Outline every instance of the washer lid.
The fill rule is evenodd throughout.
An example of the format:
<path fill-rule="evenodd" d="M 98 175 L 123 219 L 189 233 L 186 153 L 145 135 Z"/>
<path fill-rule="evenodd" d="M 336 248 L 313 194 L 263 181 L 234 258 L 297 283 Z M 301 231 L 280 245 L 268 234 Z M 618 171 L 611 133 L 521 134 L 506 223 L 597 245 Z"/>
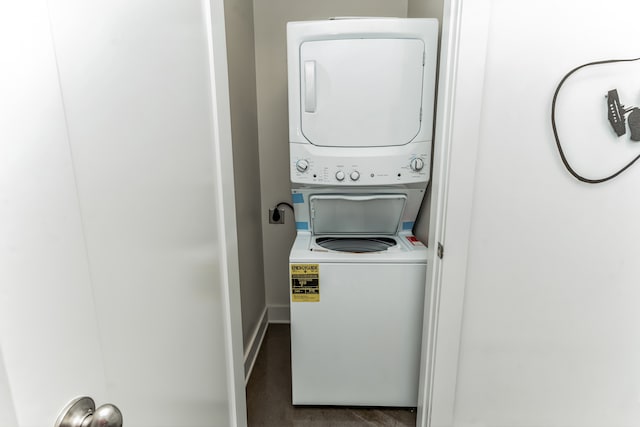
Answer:
<path fill-rule="evenodd" d="M 398 232 L 407 198 L 405 194 L 382 194 L 380 195 L 313 195 L 309 198 L 311 218 L 311 231 L 315 234 L 384 234 L 391 235 Z"/>

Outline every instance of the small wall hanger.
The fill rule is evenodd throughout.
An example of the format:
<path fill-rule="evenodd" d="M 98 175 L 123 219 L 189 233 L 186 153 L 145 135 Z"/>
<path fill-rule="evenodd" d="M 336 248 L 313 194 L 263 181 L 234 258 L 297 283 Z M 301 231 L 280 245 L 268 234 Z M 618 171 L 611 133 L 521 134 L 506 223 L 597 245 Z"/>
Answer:
<path fill-rule="evenodd" d="M 634 107 L 626 108 L 620 101 L 617 89 L 609 90 L 606 97 L 607 99 L 607 109 L 608 119 L 614 131 L 618 137 L 625 135 L 626 131 L 626 123 L 625 115 L 629 113 L 628 120 L 631 135 L 630 138 L 633 141 L 640 141 L 640 108 Z"/>

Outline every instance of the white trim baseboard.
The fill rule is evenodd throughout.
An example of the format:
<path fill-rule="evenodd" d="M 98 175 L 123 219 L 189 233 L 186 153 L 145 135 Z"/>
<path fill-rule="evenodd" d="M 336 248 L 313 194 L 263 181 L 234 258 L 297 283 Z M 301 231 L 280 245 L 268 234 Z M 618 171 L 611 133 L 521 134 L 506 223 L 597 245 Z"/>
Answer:
<path fill-rule="evenodd" d="M 245 349 L 244 356 L 245 388 L 248 383 L 250 377 L 265 336 L 267 329 L 269 323 L 290 323 L 290 313 L 288 305 L 275 305 L 265 307 L 260 317 L 260 319 L 254 331 L 248 344 Z"/>
<path fill-rule="evenodd" d="M 268 308 L 268 319 L 269 323 L 290 323 L 290 309 L 289 305 L 269 305 Z"/>
<path fill-rule="evenodd" d="M 265 307 L 260 317 L 260 320 L 257 325 L 245 350 L 244 355 L 245 388 L 248 382 L 257 358 L 258 354 L 267 331 L 268 321 L 268 308 Z"/>

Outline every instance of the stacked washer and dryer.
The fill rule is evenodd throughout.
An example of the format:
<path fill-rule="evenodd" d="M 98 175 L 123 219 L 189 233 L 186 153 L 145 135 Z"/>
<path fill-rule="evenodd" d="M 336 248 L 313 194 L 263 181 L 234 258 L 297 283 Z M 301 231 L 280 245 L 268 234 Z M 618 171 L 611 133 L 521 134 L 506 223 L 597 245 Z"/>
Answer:
<path fill-rule="evenodd" d="M 350 405 L 415 407 L 417 402 L 426 274 L 427 247 L 413 235 L 414 224 L 425 193 L 430 174 L 437 43 L 437 21 L 433 19 L 369 18 L 290 22 L 287 27 L 289 94 L 290 175 L 297 233 L 290 255 L 292 390 L 293 405 Z"/>

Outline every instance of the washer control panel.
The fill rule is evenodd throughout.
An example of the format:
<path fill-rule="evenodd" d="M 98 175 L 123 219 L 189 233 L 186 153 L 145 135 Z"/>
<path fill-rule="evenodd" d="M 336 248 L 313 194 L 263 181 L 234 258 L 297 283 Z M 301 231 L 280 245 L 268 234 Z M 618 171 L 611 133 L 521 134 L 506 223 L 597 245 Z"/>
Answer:
<path fill-rule="evenodd" d="M 416 183 L 428 181 L 430 173 L 430 144 L 424 143 L 408 144 L 404 147 L 347 149 L 324 147 L 320 148 L 305 144 L 290 143 L 291 177 L 291 183 L 328 185 L 363 186 Z"/>

